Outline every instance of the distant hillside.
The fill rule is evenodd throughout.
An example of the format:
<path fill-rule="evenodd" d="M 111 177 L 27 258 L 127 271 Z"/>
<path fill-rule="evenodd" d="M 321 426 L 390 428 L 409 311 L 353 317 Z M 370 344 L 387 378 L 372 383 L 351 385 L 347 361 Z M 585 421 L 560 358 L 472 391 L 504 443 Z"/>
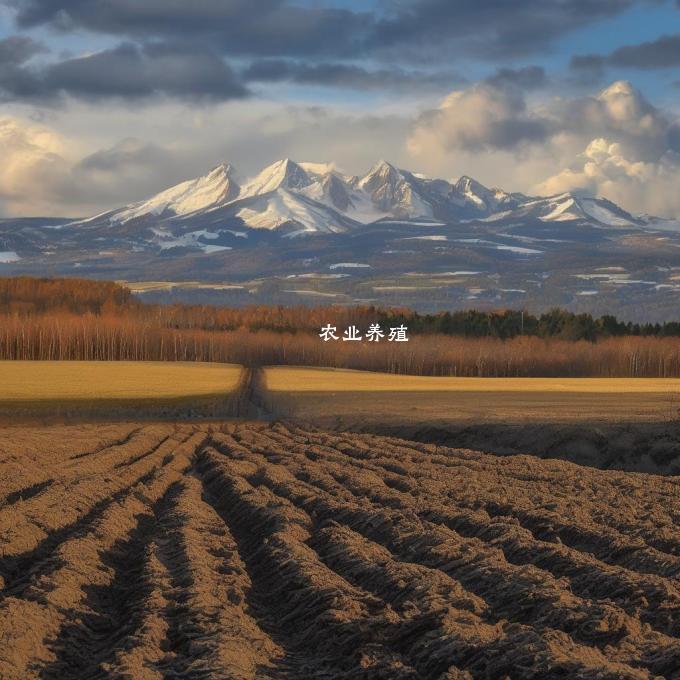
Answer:
<path fill-rule="evenodd" d="M 124 308 L 135 308 L 140 305 L 133 297 L 129 289 L 113 282 L 79 279 L 17 277 L 15 278 L 0 278 L 0 313 L 19 314 L 23 315 L 62 311 L 77 314 L 113 312 Z"/>
<path fill-rule="evenodd" d="M 664 322 L 674 317 L 680 289 L 680 222 L 629 213 L 606 199 L 566 193 L 539 197 L 487 186 L 466 175 L 454 181 L 428 177 L 380 161 L 362 176 L 345 175 L 332 163 L 300 163 L 284 158 L 251 177 L 240 177 L 229 163 L 133 204 L 118 207 L 85 219 L 0 219 L 0 275 L 52 276 L 123 280 L 136 283 L 150 300 L 239 305 L 316 305 L 325 304 L 392 306 L 403 304 L 426 313 L 449 309 L 519 307 L 540 313 L 556 307 L 598 315 L 610 313 L 629 319 Z"/>

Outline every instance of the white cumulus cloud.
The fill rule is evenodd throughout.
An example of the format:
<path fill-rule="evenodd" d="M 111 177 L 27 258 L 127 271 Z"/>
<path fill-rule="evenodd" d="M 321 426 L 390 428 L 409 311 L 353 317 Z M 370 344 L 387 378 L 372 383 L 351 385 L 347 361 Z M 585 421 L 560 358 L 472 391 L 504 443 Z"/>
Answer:
<path fill-rule="evenodd" d="M 6 211 L 12 213 L 16 212 L 33 215 L 52 208 L 54 203 L 65 192 L 70 163 L 64 157 L 66 146 L 63 139 L 53 131 L 45 127 L 29 123 L 13 117 L 2 117 L 0 121 L 0 147 L 2 151 L 2 163 L 0 163 L 0 200 L 6 207 Z"/>
<path fill-rule="evenodd" d="M 529 104 L 521 90 L 486 83 L 450 94 L 438 108 L 424 113 L 417 121 L 408 140 L 408 149 L 422 165 L 433 164 L 440 173 L 448 166 L 460 173 L 477 172 L 480 180 L 495 183 L 509 189 L 541 194 L 552 194 L 573 191 L 602 196 L 618 203 L 632 212 L 645 212 L 673 217 L 680 216 L 680 193 L 677 188 L 680 177 L 680 125 L 672 115 L 656 107 L 627 81 L 617 81 L 595 95 L 577 98 L 559 98 Z"/>

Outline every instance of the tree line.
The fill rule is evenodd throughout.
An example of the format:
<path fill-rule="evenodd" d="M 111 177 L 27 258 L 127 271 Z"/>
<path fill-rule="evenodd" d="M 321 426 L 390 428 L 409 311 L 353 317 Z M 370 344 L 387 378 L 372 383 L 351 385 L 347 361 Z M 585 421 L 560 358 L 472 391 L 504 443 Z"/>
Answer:
<path fill-rule="evenodd" d="M 406 324 L 410 333 L 506 339 L 522 336 L 593 342 L 599 339 L 613 337 L 680 337 L 680 321 L 657 323 L 624 322 L 609 314 L 596 318 L 586 313 L 577 314 L 558 308 L 536 315 L 520 310 L 503 309 L 492 311 L 471 310 L 422 314 L 407 308 L 379 308 L 371 306 L 340 307 L 336 306 L 311 308 L 303 306 L 255 305 L 238 308 L 185 304 L 160 305 L 146 304 L 133 296 L 128 288 L 115 282 L 80 279 L 45 279 L 29 277 L 0 278 L 0 315 L 23 317 L 59 313 L 78 315 L 113 316 L 135 319 L 152 320 L 159 328 L 217 331 L 271 331 L 279 333 L 314 333 L 329 322 L 341 329 L 353 324 L 363 328 L 375 322 L 386 328 Z"/>
<path fill-rule="evenodd" d="M 592 342 L 520 336 L 503 340 L 498 338 L 475 338 L 437 334 L 413 336 L 408 343 L 324 343 L 315 334 L 241 330 L 227 331 L 163 328 L 151 322 L 112 316 L 80 316 L 59 314 L 28 318 L 11 317 L 3 318 L 0 327 L 0 360 L 169 361 L 190 361 L 236 363 L 251 366 L 276 365 L 301 365 L 343 368 L 415 375 L 475 377 L 590 376 L 613 377 L 680 377 L 680 340 L 676 338 L 634 337 L 607 338 Z"/>
<path fill-rule="evenodd" d="M 680 337 L 680 322 L 674 321 L 662 323 L 637 323 L 620 321 L 614 315 L 606 315 L 596 318 L 587 313 L 574 313 L 557 307 L 539 315 L 534 315 L 521 310 L 480 311 L 470 310 L 421 315 L 416 312 L 398 313 L 387 311 L 382 318 L 385 323 L 395 324 L 406 323 L 412 332 L 506 339 L 521 336 L 533 336 L 543 338 L 556 338 L 573 341 L 584 340 L 593 342 L 601 338 L 630 336 L 645 337 Z"/>
<path fill-rule="evenodd" d="M 474 311 L 423 315 L 406 309 L 381 310 L 376 308 L 252 306 L 240 309 L 195 305 L 147 305 L 135 299 L 124 286 L 109 282 L 67 279 L 20 279 L 0 279 L 0 360 L 143 360 L 229 362 L 255 366 L 280 364 L 324 366 L 420 375 L 510 377 L 528 376 L 680 377 L 680 330 L 677 323 L 654 325 L 625 324 L 612 317 L 593 317 L 556 310 L 537 316 L 515 311 L 482 312 Z M 330 323 L 341 329 L 353 324 L 365 329 L 373 322 L 387 328 L 405 324 L 409 326 L 409 343 L 379 343 L 323 342 L 318 335 L 321 326 Z"/>

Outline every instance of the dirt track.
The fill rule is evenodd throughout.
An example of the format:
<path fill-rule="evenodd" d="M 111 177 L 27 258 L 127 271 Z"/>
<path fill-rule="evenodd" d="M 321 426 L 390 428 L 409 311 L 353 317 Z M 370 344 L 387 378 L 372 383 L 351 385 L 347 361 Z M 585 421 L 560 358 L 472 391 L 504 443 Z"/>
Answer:
<path fill-rule="evenodd" d="M 680 678 L 680 479 L 583 468 L 570 463 L 519 456 L 505 458 L 389 438 L 310 431 L 280 424 L 229 425 L 219 432 L 203 426 L 131 424 L 4 430 L 0 453 L 0 678 L 489 678 Z"/>

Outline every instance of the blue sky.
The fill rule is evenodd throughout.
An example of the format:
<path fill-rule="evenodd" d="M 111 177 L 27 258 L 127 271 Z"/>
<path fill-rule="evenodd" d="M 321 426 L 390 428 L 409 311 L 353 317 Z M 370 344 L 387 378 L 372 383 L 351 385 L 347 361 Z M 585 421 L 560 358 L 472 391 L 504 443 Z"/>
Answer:
<path fill-rule="evenodd" d="M 33 171 L 45 187 L 41 200 L 19 196 L 17 176 L 0 172 L 0 210 L 10 214 L 50 210 L 73 214 L 111 206 L 203 170 L 206 164 L 228 160 L 248 174 L 280 155 L 317 160 L 335 160 L 350 172 L 359 172 L 380 156 L 427 173 L 445 176 L 479 173 L 482 181 L 521 190 L 576 189 L 640 202 L 631 185 L 654 182 L 655 188 L 674 178 L 680 152 L 680 2 L 676 0 L 327 0 L 140 0 L 72 0 L 0 0 L 0 122 L 0 140 L 26 180 Z M 669 197 L 657 196 L 646 208 L 680 212 Z M 74 181 L 50 182 L 47 167 L 56 166 Z M 632 89 L 620 88 L 606 89 L 622 80 Z"/>

